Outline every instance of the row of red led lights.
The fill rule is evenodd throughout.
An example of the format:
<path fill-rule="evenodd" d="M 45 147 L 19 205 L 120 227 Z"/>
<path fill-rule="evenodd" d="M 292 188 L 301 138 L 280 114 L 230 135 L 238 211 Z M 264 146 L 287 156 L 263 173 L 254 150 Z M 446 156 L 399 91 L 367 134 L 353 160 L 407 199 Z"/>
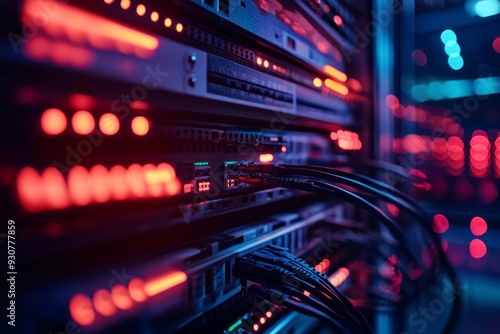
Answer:
<path fill-rule="evenodd" d="M 361 150 L 362 146 L 362 143 L 359 138 L 358 134 L 354 132 L 346 130 L 340 130 L 333 132 L 331 132 L 330 137 L 333 141 L 337 141 L 339 147 L 344 150 Z"/>
<path fill-rule="evenodd" d="M 143 303 L 148 299 L 182 284 L 187 280 L 187 276 L 184 272 L 176 271 L 164 274 L 145 281 L 141 279 L 137 278 L 131 280 L 127 287 L 121 284 L 116 285 L 110 290 L 104 289 L 99 289 L 90 297 L 84 294 L 79 293 L 73 296 L 69 302 L 69 311 L 74 321 L 78 324 L 84 326 L 89 326 L 95 323 L 99 316 L 104 318 L 116 315 L 120 310 L 129 310 L 133 308 L 135 304 Z"/>
<path fill-rule="evenodd" d="M 120 121 L 116 115 L 112 113 L 106 113 L 100 116 L 99 120 L 96 122 L 93 115 L 89 112 L 85 110 L 75 111 L 71 118 L 71 127 L 75 134 L 86 135 L 92 133 L 97 127 L 105 135 L 111 136 L 117 134 L 121 126 Z M 58 135 L 64 132 L 68 127 L 68 120 L 65 113 L 59 109 L 51 108 L 43 111 L 40 121 L 41 127 L 44 132 L 49 135 Z M 145 136 L 149 131 L 151 126 L 150 124 L 150 120 L 142 116 L 137 116 L 132 119 L 130 124 L 132 132 L 138 136 Z"/>
<path fill-rule="evenodd" d="M 36 212 L 50 210 L 57 210 L 77 206 L 84 206 L 92 204 L 143 198 L 166 197 L 175 195 L 180 193 L 181 189 L 180 181 L 176 178 L 174 169 L 168 163 L 162 163 L 156 166 L 152 164 L 140 165 L 135 163 L 127 168 L 118 164 L 108 169 L 101 165 L 96 165 L 88 170 L 81 166 L 72 167 L 66 179 L 60 171 L 54 167 L 48 167 L 41 173 L 30 167 L 25 167 L 18 173 L 16 185 L 18 196 L 21 204 L 24 209 L 31 212 Z"/>
<path fill-rule="evenodd" d="M 478 259 L 484 257 L 487 253 L 487 249 L 486 245 L 482 240 L 478 238 L 474 238 L 469 245 L 469 252 L 472 257 Z M 483 217 L 476 216 L 471 219 L 470 224 L 470 230 L 473 235 L 478 237 L 483 235 L 487 232 L 488 228 L 487 223 Z M 436 233 L 445 233 L 449 228 L 449 222 L 446 216 L 442 214 L 436 214 L 433 219 L 433 228 Z"/>

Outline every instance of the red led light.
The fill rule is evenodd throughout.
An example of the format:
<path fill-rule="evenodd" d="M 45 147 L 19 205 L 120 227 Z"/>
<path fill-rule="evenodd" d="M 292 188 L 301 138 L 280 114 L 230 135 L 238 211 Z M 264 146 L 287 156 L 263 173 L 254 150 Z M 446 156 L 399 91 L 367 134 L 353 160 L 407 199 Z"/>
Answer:
<path fill-rule="evenodd" d="M 98 203 L 103 203 L 109 201 L 111 196 L 111 189 L 110 184 L 111 179 L 108 170 L 104 166 L 100 165 L 94 165 L 90 170 L 90 177 L 92 186 L 93 200 Z"/>
<path fill-rule="evenodd" d="M 132 121 L 131 125 L 133 133 L 139 136 L 143 136 L 147 134 L 149 131 L 150 127 L 149 120 L 146 118 L 142 116 L 136 116 Z"/>
<path fill-rule="evenodd" d="M 474 258 L 478 259 L 483 257 L 485 256 L 487 252 L 487 248 L 484 242 L 479 239 L 474 239 L 470 242 L 469 249 L 470 255 Z"/>
<path fill-rule="evenodd" d="M 66 128 L 67 124 L 67 120 L 65 115 L 60 109 L 51 108 L 44 111 L 41 117 L 41 126 L 43 131 L 47 134 L 52 135 L 56 135 L 62 133 Z"/>
<path fill-rule="evenodd" d="M 481 217 L 477 216 L 473 218 L 472 219 L 470 223 L 470 229 L 472 233 L 476 236 L 480 236 L 486 233 L 488 227 L 486 221 Z"/>
<path fill-rule="evenodd" d="M 433 228 L 436 233 L 443 233 L 447 231 L 449 227 L 449 222 L 447 218 L 442 214 L 436 214 L 433 218 Z"/>
<path fill-rule="evenodd" d="M 500 37 L 496 37 L 492 45 L 495 52 L 500 53 Z"/>
<path fill-rule="evenodd" d="M 343 20 L 342 19 L 339 15 L 335 15 L 334 18 L 335 25 L 336 23 L 339 27 L 340 26 L 343 24 Z"/>
<path fill-rule="evenodd" d="M 113 302 L 117 308 L 122 309 L 124 310 L 129 309 L 133 306 L 133 302 L 130 297 L 130 296 L 126 287 L 120 284 L 113 287 L 111 291 L 111 295 Z"/>
<path fill-rule="evenodd" d="M 391 94 L 386 96 L 385 101 L 386 105 L 391 109 L 395 109 L 399 107 L 400 105 L 399 99 L 394 95 Z"/>
<path fill-rule="evenodd" d="M 396 217 L 399 216 L 399 208 L 395 205 L 391 203 L 388 203 L 387 206 L 388 211 L 394 216 Z"/>
<path fill-rule="evenodd" d="M 147 298 L 147 296 L 144 290 L 144 282 L 140 279 L 136 278 L 131 280 L 128 287 L 129 291 L 129 293 L 132 299 L 137 302 L 144 302 Z"/>
<path fill-rule="evenodd" d="M 69 310 L 72 317 L 75 322 L 80 325 L 85 326 L 91 325 L 95 320 L 95 313 L 90 298 L 86 296 L 81 294 L 77 294 L 70 300 L 69 305 Z"/>
<path fill-rule="evenodd" d="M 90 134 L 95 128 L 95 121 L 92 115 L 88 111 L 80 110 L 82 111 L 78 111 L 73 115 L 72 120 L 72 126 L 75 133 L 83 135 Z"/>
<path fill-rule="evenodd" d="M 44 183 L 42 178 L 40 174 L 34 169 L 30 167 L 26 167 L 21 170 L 17 176 L 17 180 L 16 184 L 18 196 L 21 204 L 25 210 L 32 212 L 38 211 L 43 208 L 46 204 L 46 198 L 44 188 Z"/>
<path fill-rule="evenodd" d="M 93 302 L 95 310 L 99 313 L 105 316 L 110 316 L 116 313 L 116 308 L 114 304 L 112 299 L 111 294 L 108 290 L 104 289 L 99 289 L 101 290 L 96 291 L 93 298 Z"/>
<path fill-rule="evenodd" d="M 44 191 L 46 204 L 48 208 L 53 209 L 62 209 L 68 207 L 70 203 L 68 191 L 65 180 L 61 172 L 54 167 L 48 167 L 42 172 L 42 176 L 44 185 Z"/>
<path fill-rule="evenodd" d="M 92 202 L 93 199 L 92 186 L 90 174 L 84 167 L 80 166 L 76 166 L 71 169 L 68 175 L 68 187 L 69 195 L 73 204 L 78 206 L 82 206 L 87 205 Z"/>
<path fill-rule="evenodd" d="M 424 51 L 423 51 L 419 49 L 415 49 L 412 53 L 412 58 L 415 64 L 419 66 L 425 66 L 427 63 L 427 56 Z"/>
<path fill-rule="evenodd" d="M 106 135 L 113 135 L 117 133 L 119 131 L 120 125 L 118 117 L 114 114 L 110 113 L 106 113 L 101 116 L 99 120 L 99 127 L 102 133 Z"/>

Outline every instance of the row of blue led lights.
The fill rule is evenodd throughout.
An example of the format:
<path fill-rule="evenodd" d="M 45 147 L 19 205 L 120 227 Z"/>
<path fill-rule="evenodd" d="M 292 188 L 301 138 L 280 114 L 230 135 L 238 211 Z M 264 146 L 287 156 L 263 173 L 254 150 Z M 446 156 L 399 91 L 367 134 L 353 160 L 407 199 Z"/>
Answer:
<path fill-rule="evenodd" d="M 453 80 L 443 81 L 431 81 L 427 83 L 419 83 L 411 86 L 410 93 L 417 102 L 424 102 L 430 100 L 436 100 L 460 98 L 475 95 L 487 95 L 500 93 L 500 77 L 485 77 L 487 78 Z"/>
<path fill-rule="evenodd" d="M 448 29 L 442 32 L 440 38 L 444 45 L 444 49 L 447 55 L 449 56 L 448 61 L 449 66 L 454 70 L 460 70 L 464 65 L 464 61 L 460 54 L 461 50 L 460 46 L 457 41 L 457 36 L 452 30 Z"/>

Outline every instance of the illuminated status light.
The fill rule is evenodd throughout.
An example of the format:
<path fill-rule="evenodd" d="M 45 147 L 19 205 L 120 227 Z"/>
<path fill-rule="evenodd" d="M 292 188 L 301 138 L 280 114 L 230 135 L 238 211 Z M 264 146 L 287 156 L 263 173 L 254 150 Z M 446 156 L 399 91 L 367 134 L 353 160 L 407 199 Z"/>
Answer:
<path fill-rule="evenodd" d="M 496 0 L 481 0 L 476 3 L 474 7 L 474 10 L 477 15 L 482 18 L 491 16 L 496 15 L 500 13 L 500 1 Z"/>
<path fill-rule="evenodd" d="M 18 197 L 23 208 L 30 212 L 36 212 L 48 210 L 57 210 L 75 206 L 84 206 L 93 203 L 101 203 L 129 199 L 173 196 L 181 192 L 181 184 L 175 176 L 175 170 L 168 164 L 162 163 L 157 166 L 151 165 L 141 166 L 133 163 L 128 169 L 119 165 L 114 166 L 109 170 L 101 165 L 95 165 L 89 171 L 81 166 L 76 166 L 69 171 L 67 181 L 61 172 L 54 167 L 48 167 L 41 174 L 31 167 L 24 167 L 17 176 L 16 184 Z"/>
<path fill-rule="evenodd" d="M 242 320 L 240 319 L 228 328 L 229 332 L 233 332 L 236 328 L 242 324 Z"/>
<path fill-rule="evenodd" d="M 333 78 L 343 82 L 347 81 L 347 75 L 344 73 L 333 67 L 329 65 L 325 65 L 323 69 L 324 69 L 325 72 Z"/>
<path fill-rule="evenodd" d="M 446 54 L 450 56 L 451 57 L 460 55 L 461 49 L 458 43 L 455 41 L 449 40 L 451 41 L 446 42 L 444 49 L 445 49 Z"/>
<path fill-rule="evenodd" d="M 496 53 L 500 53 L 500 37 L 496 37 L 492 44 L 492 46 L 493 48 Z"/>
<path fill-rule="evenodd" d="M 183 25 L 181 23 L 177 23 L 176 26 L 176 31 L 179 33 L 183 31 Z"/>
<path fill-rule="evenodd" d="M 262 58 L 258 57 L 256 60 L 256 62 L 259 66 L 262 65 L 263 61 Z"/>
<path fill-rule="evenodd" d="M 263 66 L 266 68 L 270 67 L 269 66 L 269 61 L 265 60 L 264 59 Z"/>
<path fill-rule="evenodd" d="M 488 228 L 486 221 L 481 217 L 477 216 L 473 218 L 472 219 L 470 223 L 470 229 L 472 233 L 476 236 L 480 236 L 486 233 Z"/>
<path fill-rule="evenodd" d="M 108 290 L 104 289 L 100 289 L 94 293 L 93 302 L 94 307 L 97 312 L 105 316 L 111 316 L 116 313 L 116 307 L 112 299 L 111 294 Z"/>
<path fill-rule="evenodd" d="M 449 41 L 457 41 L 457 37 L 454 31 L 449 29 L 447 29 L 442 32 L 440 36 L 442 43 L 445 44 Z"/>
<path fill-rule="evenodd" d="M 326 79 L 324 83 L 325 83 L 325 86 L 338 93 L 342 95 L 347 95 L 348 93 L 349 92 L 347 87 L 330 79 Z"/>
<path fill-rule="evenodd" d="M 266 317 L 269 318 L 273 317 L 272 316 L 272 312 L 271 311 L 267 311 L 266 313 Z"/>
<path fill-rule="evenodd" d="M 130 309 L 133 305 L 133 302 L 130 296 L 127 288 L 123 285 L 119 284 L 114 286 L 111 291 L 111 296 L 114 303 L 117 308 L 124 310 Z"/>
<path fill-rule="evenodd" d="M 319 78 L 315 78 L 313 81 L 314 86 L 319 88 L 320 87 L 321 87 L 323 83 L 321 79 Z"/>
<path fill-rule="evenodd" d="M 113 0 L 105 0 L 103 1 L 107 4 L 111 4 L 115 1 Z"/>
<path fill-rule="evenodd" d="M 69 310 L 72 317 L 75 322 L 80 325 L 85 326 L 91 325 L 95 320 L 95 312 L 93 307 L 90 298 L 86 296 L 81 294 L 77 294 L 70 300 L 69 305 Z"/>
<path fill-rule="evenodd" d="M 130 297 L 136 302 L 144 302 L 147 298 L 147 296 L 144 290 L 144 281 L 138 278 L 133 278 L 130 282 L 128 286 L 128 289 Z"/>
<path fill-rule="evenodd" d="M 142 116 L 137 116 L 132 120 L 131 125 L 131 126 L 133 133 L 139 136 L 143 136 L 147 134 L 149 131 L 150 127 L 149 120 L 146 118 Z"/>
<path fill-rule="evenodd" d="M 333 19 L 336 25 L 341 26 L 343 24 L 343 20 L 342 19 L 339 15 L 335 15 Z"/>
<path fill-rule="evenodd" d="M 391 109 L 395 109 L 399 107 L 400 106 L 400 102 L 398 98 L 394 95 L 390 94 L 386 96 L 385 101 L 386 105 Z"/>
<path fill-rule="evenodd" d="M 67 120 L 65 114 L 60 110 L 55 108 L 51 108 L 44 111 L 41 117 L 41 125 L 42 129 L 46 134 L 53 135 L 57 135 L 61 133 L 66 129 L 67 125 Z"/>
<path fill-rule="evenodd" d="M 145 293 L 150 297 L 154 296 L 158 294 L 166 291 L 172 288 L 181 284 L 187 280 L 187 275 L 183 272 L 178 271 L 178 272 L 169 273 L 149 280 L 145 282 L 144 289 Z"/>
<path fill-rule="evenodd" d="M 260 319 L 260 323 L 263 324 L 265 324 L 266 320 L 266 318 L 265 317 L 261 317 Z"/>
<path fill-rule="evenodd" d="M 347 279 L 350 274 L 349 270 L 347 268 L 343 267 L 341 267 L 333 274 L 329 277 L 329 281 L 336 287 L 338 287 Z"/>
<path fill-rule="evenodd" d="M 473 176 L 478 177 L 484 177 L 487 175 L 490 165 L 490 151 L 491 145 L 485 132 L 481 130 L 477 130 L 473 132 L 472 137 L 470 141 L 470 153 L 469 164 L 470 170 Z"/>
<path fill-rule="evenodd" d="M 191 183 L 187 183 L 183 185 L 183 190 L 185 194 L 190 193 L 194 191 L 194 185 Z"/>
<path fill-rule="evenodd" d="M 130 8 L 130 4 L 131 5 L 130 0 L 121 0 L 120 5 L 123 10 L 128 10 L 126 9 Z"/>
<path fill-rule="evenodd" d="M 448 63 L 450 67 L 454 70 L 459 70 L 464 67 L 464 62 L 463 58 L 459 55 L 455 56 L 450 56 L 448 59 Z"/>
<path fill-rule="evenodd" d="M 173 22 L 172 21 L 170 18 L 166 18 L 164 21 L 164 23 L 165 27 L 169 28 L 171 27 Z"/>
<path fill-rule="evenodd" d="M 267 153 L 269 154 L 261 154 L 259 157 L 260 162 L 265 163 L 273 162 L 274 158 L 273 154 Z"/>
<path fill-rule="evenodd" d="M 360 150 L 362 147 L 362 143 L 359 139 L 359 135 L 354 132 L 346 130 L 339 130 L 330 134 L 330 138 L 335 141 L 336 140 L 339 147 L 344 150 Z"/>
<path fill-rule="evenodd" d="M 447 218 L 442 214 L 436 214 L 433 218 L 433 222 L 432 226 L 435 232 L 438 233 L 445 233 L 449 228 L 449 222 Z"/>
<path fill-rule="evenodd" d="M 203 182 L 199 182 L 198 185 L 198 191 L 200 192 L 205 191 L 209 191 L 210 189 L 210 183 L 209 181 L 205 181 Z"/>
<path fill-rule="evenodd" d="M 120 125 L 118 117 L 115 114 L 111 113 L 106 113 L 101 116 L 99 120 L 99 128 L 103 134 L 108 135 L 113 135 L 117 133 L 119 131 Z"/>
<path fill-rule="evenodd" d="M 258 324 L 254 324 L 253 326 L 253 330 L 257 332 L 259 329 L 259 325 Z"/>
<path fill-rule="evenodd" d="M 469 249 L 470 254 L 473 258 L 477 259 L 481 258 L 485 256 L 487 252 L 487 248 L 484 242 L 479 239 L 474 239 L 470 242 Z"/>
<path fill-rule="evenodd" d="M 90 134 L 95 128 L 95 121 L 93 116 L 88 111 L 80 110 L 82 111 L 78 111 L 73 115 L 72 120 L 72 125 L 74 132 L 78 134 L 85 135 Z"/>
<path fill-rule="evenodd" d="M 151 21 L 156 22 L 159 20 L 159 16 L 158 12 L 154 11 L 153 11 L 150 16 Z"/>
<path fill-rule="evenodd" d="M 146 7 L 142 4 L 139 4 L 136 8 L 136 13 L 140 16 L 141 16 L 145 15 L 146 11 Z"/>

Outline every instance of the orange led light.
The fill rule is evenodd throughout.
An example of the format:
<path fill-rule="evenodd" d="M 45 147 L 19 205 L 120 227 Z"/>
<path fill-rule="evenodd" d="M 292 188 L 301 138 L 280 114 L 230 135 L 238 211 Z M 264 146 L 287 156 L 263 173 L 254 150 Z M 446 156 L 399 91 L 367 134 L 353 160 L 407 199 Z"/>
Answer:
<path fill-rule="evenodd" d="M 266 320 L 266 318 L 262 317 L 260 319 L 260 323 L 263 324 L 265 324 Z"/>
<path fill-rule="evenodd" d="M 75 322 L 80 325 L 85 326 L 91 325 L 95 320 L 95 313 L 90 298 L 86 296 L 81 294 L 77 294 L 70 300 L 69 305 L 69 310 L 72 317 Z"/>
<path fill-rule="evenodd" d="M 99 313 L 105 316 L 110 316 L 116 313 L 116 308 L 114 304 L 112 299 L 111 294 L 108 290 L 104 289 L 99 289 L 101 290 L 96 291 L 93 298 L 93 302 L 95 310 Z"/>
<path fill-rule="evenodd" d="M 121 0 L 120 5 L 122 9 L 127 10 L 129 7 L 130 9 L 130 0 Z"/>
<path fill-rule="evenodd" d="M 111 291 L 111 295 L 113 302 L 117 308 L 127 310 L 125 309 L 129 309 L 133 306 L 133 302 L 130 297 L 130 296 L 126 287 L 122 285 L 117 285 L 113 287 Z"/>
<path fill-rule="evenodd" d="M 265 68 L 268 68 L 269 66 L 269 61 L 265 60 L 264 60 L 263 64 Z"/>
<path fill-rule="evenodd" d="M 183 31 L 183 25 L 180 23 L 179 22 L 176 26 L 176 31 L 179 33 Z"/>
<path fill-rule="evenodd" d="M 80 110 L 82 111 L 78 111 L 73 115 L 72 120 L 72 126 L 75 133 L 83 135 L 89 134 L 94 130 L 95 126 L 95 122 L 93 116 L 88 111 Z"/>
<path fill-rule="evenodd" d="M 101 116 L 99 120 L 99 127 L 102 133 L 106 135 L 113 135 L 117 133 L 119 131 L 120 125 L 118 117 L 114 114 L 110 113 L 106 113 Z"/>
<path fill-rule="evenodd" d="M 256 62 L 259 66 L 262 65 L 263 61 L 262 58 L 258 57 L 256 60 Z"/>
<path fill-rule="evenodd" d="M 321 79 L 319 78 L 315 78 L 313 81 L 314 86 L 319 88 L 319 87 L 323 86 L 321 85 L 323 84 Z"/>
<path fill-rule="evenodd" d="M 164 21 L 165 28 L 166 27 L 168 28 L 172 26 L 172 20 L 170 18 L 166 18 Z"/>
<path fill-rule="evenodd" d="M 338 93 L 342 95 L 347 95 L 348 93 L 349 92 L 347 87 L 330 79 L 326 79 L 324 83 L 325 83 L 325 86 Z"/>
<path fill-rule="evenodd" d="M 133 119 L 131 124 L 133 133 L 139 136 L 143 136 L 147 134 L 149 131 L 150 126 L 149 123 L 148 119 L 142 116 L 138 116 Z"/>
<path fill-rule="evenodd" d="M 183 272 L 179 272 L 175 272 L 166 274 L 149 280 L 144 284 L 144 289 L 147 295 L 151 297 L 168 290 L 186 281 L 188 276 Z"/>
<path fill-rule="evenodd" d="M 272 312 L 271 311 L 267 311 L 266 313 L 266 317 L 271 318 L 272 316 Z"/>
<path fill-rule="evenodd" d="M 253 327 L 254 331 L 258 331 L 259 329 L 259 325 L 258 324 L 254 324 Z"/>
<path fill-rule="evenodd" d="M 128 286 L 129 293 L 132 299 L 137 302 L 143 302 L 147 299 L 147 295 L 145 294 L 144 287 L 144 282 L 140 279 L 136 278 L 131 280 Z"/>
<path fill-rule="evenodd" d="M 146 12 L 146 8 L 143 4 L 139 4 L 136 8 L 136 12 L 139 16 L 143 16 Z"/>
<path fill-rule="evenodd" d="M 105 0 L 103 1 L 107 4 L 111 4 L 115 1 L 113 0 Z"/>
<path fill-rule="evenodd" d="M 135 196 L 140 198 L 145 196 L 146 192 L 146 188 L 147 186 L 146 181 L 144 177 L 142 167 L 138 164 L 134 164 L 129 166 L 126 173 L 126 181 L 129 191 L 130 189 L 131 194 Z"/>
<path fill-rule="evenodd" d="M 344 73 L 333 67 L 329 65 L 325 65 L 323 69 L 324 69 L 325 72 L 333 78 L 343 82 L 347 81 L 347 75 Z"/>
<path fill-rule="evenodd" d="M 159 16 L 158 12 L 154 11 L 151 14 L 150 19 L 151 17 L 151 21 L 156 22 L 158 21 L 159 17 Z"/>
<path fill-rule="evenodd" d="M 41 126 L 43 131 L 47 134 L 52 135 L 56 135 L 62 133 L 66 128 L 67 124 L 67 120 L 65 115 L 60 109 L 51 108 L 44 111 L 41 117 Z"/>
<path fill-rule="evenodd" d="M 271 153 L 267 154 L 261 154 L 259 157 L 260 162 L 266 163 L 271 162 L 275 159 L 274 158 L 273 154 L 269 154 Z"/>

